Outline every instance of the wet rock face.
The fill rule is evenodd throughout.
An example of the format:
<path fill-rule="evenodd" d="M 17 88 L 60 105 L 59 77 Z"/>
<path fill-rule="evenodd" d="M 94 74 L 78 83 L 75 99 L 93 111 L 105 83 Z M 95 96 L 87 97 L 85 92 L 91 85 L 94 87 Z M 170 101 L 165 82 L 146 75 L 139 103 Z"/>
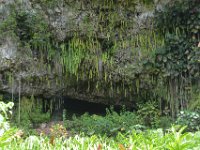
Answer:
<path fill-rule="evenodd" d="M 3 59 L 15 59 L 17 50 L 17 45 L 16 41 L 14 41 L 10 38 L 12 37 L 5 37 L 5 39 L 2 39 L 0 45 L 1 45 L 0 48 L 0 57 Z"/>
<path fill-rule="evenodd" d="M 32 14 L 36 14 L 39 13 L 48 26 L 55 41 L 60 42 L 72 39 L 77 32 L 80 37 L 87 37 L 88 34 L 95 35 L 95 38 L 101 43 L 99 50 L 95 55 L 100 55 L 109 48 L 109 43 L 113 43 L 115 42 L 120 43 L 120 36 L 118 31 L 120 27 L 120 21 L 121 19 L 127 22 L 127 27 L 121 36 L 123 37 L 125 41 L 145 28 L 151 28 L 151 24 L 153 15 L 153 10 L 154 6 L 150 9 L 142 5 L 138 5 L 135 9 L 122 7 L 120 4 L 117 9 L 113 10 L 117 15 L 112 32 L 108 34 L 108 26 L 106 25 L 106 21 L 100 22 L 103 28 L 99 28 L 98 18 L 100 9 L 105 15 L 108 10 L 99 7 L 99 3 L 95 2 L 91 5 L 89 2 L 77 1 L 51 1 L 47 4 L 36 0 L 21 0 L 21 5 L 17 7 L 17 3 L 13 0 L 0 0 L 0 26 L 4 20 L 6 20 L 11 12 L 10 4 L 16 5 L 17 10 L 23 10 Z M 125 97 L 116 93 L 111 93 L 109 97 L 102 91 L 93 90 L 93 92 L 87 90 L 87 79 L 77 82 L 76 79 L 66 78 L 66 76 L 62 74 L 62 66 L 54 60 L 50 65 L 55 67 L 51 71 L 45 61 L 39 61 L 37 57 L 37 51 L 34 51 L 31 46 L 29 46 L 22 44 L 20 37 L 13 36 L 8 32 L 4 31 L 4 35 L 0 37 L 0 92 L 12 93 L 16 94 L 20 91 L 22 95 L 31 96 L 29 95 L 41 96 L 45 98 L 49 98 L 57 96 L 68 96 L 73 99 L 77 99 L 99 103 L 122 105 L 125 104 L 131 105 L 132 101 L 121 101 Z M 115 67 L 109 70 L 110 74 L 113 76 L 113 80 L 120 80 L 121 76 L 120 68 L 131 70 L 134 63 L 130 46 L 125 47 L 127 48 L 118 48 L 116 52 L 113 55 Z M 102 72 L 105 67 L 102 59 L 98 59 L 98 67 L 100 71 L 100 79 L 104 77 Z M 132 79 L 132 73 L 129 75 L 128 80 Z M 104 87 L 105 90 L 110 87 Z M 21 33 L 21 30 L 16 31 Z M 107 47 L 103 46 L 107 44 Z"/>
<path fill-rule="evenodd" d="M 37 79 L 42 78 L 48 75 L 48 76 L 52 78 L 51 80 L 54 80 L 54 75 L 47 72 L 41 64 L 40 64 L 32 58 L 24 54 L 23 51 L 18 51 L 18 47 L 16 42 L 15 42 L 10 38 L 5 38 L 7 39 L 2 41 L 4 42 L 0 47 L 0 58 L 1 56 L 0 63 L 0 91 L 5 92 L 16 94 L 20 91 L 23 94 L 21 95 L 25 95 L 29 96 L 35 93 L 37 95 L 44 95 L 44 97 L 49 97 L 55 95 L 59 89 L 59 88 L 55 86 L 50 86 L 52 87 L 48 89 L 47 85 L 45 82 L 41 83 Z"/>

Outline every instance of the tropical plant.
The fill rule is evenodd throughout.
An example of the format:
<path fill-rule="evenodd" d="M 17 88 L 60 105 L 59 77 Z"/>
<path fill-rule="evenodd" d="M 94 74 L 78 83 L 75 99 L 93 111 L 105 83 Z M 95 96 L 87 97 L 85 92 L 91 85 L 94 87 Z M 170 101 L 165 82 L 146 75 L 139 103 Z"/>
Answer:
<path fill-rule="evenodd" d="M 72 122 L 71 120 L 68 124 L 67 122 L 67 128 L 71 130 L 73 130 L 77 132 L 83 132 L 88 135 L 92 135 L 96 134 L 107 135 L 112 136 L 110 135 L 115 135 L 119 132 L 128 132 L 129 130 L 136 129 L 143 129 L 143 128 L 142 124 L 141 126 L 139 125 L 140 121 L 137 118 L 135 113 L 133 112 L 126 111 L 122 111 L 119 113 L 115 112 L 112 108 L 111 110 L 107 109 L 107 112 L 105 116 L 95 115 L 89 116 L 89 114 L 85 113 L 85 114 L 79 117 L 74 116 Z"/>
<path fill-rule="evenodd" d="M 159 120 L 161 113 L 160 115 L 160 110 L 158 108 L 157 104 L 154 102 L 148 102 L 144 104 L 138 104 L 138 109 L 137 114 L 139 119 L 140 118 L 146 127 L 147 126 L 156 127 L 157 124 L 159 124 Z"/>
<path fill-rule="evenodd" d="M 195 150 L 200 148 L 199 140 L 200 140 L 200 132 L 192 133 L 182 133 L 184 127 L 177 131 L 176 128 L 172 127 L 170 132 L 165 134 L 160 129 L 156 130 L 150 130 L 146 132 L 137 133 L 134 130 L 128 134 L 117 133 L 116 137 L 112 137 L 97 135 L 87 136 L 83 134 L 81 135 L 75 135 L 74 137 L 70 137 L 66 139 L 66 137 L 61 137 L 52 139 L 47 137 L 30 136 L 24 139 L 19 140 L 15 140 L 11 142 L 4 148 L 9 149 L 17 150 L 18 149 L 23 150 L 27 149 L 44 150 L 54 149 L 55 150 L 64 149 L 71 150 L 69 149 L 78 150 L 83 150 L 87 149 L 89 150 L 96 149 L 100 150 L 104 149 L 107 150 L 116 149 L 123 150 L 127 149 L 136 150 L 140 149 L 155 150 L 161 150 L 165 149 L 172 150 L 186 150 L 193 149 Z"/>
<path fill-rule="evenodd" d="M 14 105 L 14 103 L 10 102 L 6 104 L 4 102 L 0 101 L 0 135 L 1 137 L 4 133 L 4 132 L 10 128 L 10 126 L 8 122 L 9 115 L 13 113 L 12 112 L 11 110 Z"/>
<path fill-rule="evenodd" d="M 155 14 L 155 23 L 156 29 L 159 34 L 164 37 L 164 45 L 156 49 L 155 56 L 155 65 L 159 70 L 159 75 L 163 83 L 166 87 L 167 91 L 165 98 L 169 104 L 171 117 L 175 118 L 179 111 L 184 109 L 188 107 L 188 103 L 191 99 L 192 91 L 191 89 L 195 86 L 199 86 L 197 82 L 192 81 L 198 81 L 197 78 L 199 75 L 199 68 L 200 64 L 198 60 L 200 56 L 198 44 L 199 43 L 200 29 L 200 24 L 199 17 L 200 19 L 199 10 L 200 4 L 198 0 L 186 0 L 182 1 L 180 0 L 176 0 L 168 3 L 163 10 L 157 10 Z"/>
<path fill-rule="evenodd" d="M 12 113 L 12 111 L 11 110 L 14 105 L 14 103 L 10 102 L 6 104 L 2 101 L 0 101 L 0 148 L 2 148 L 8 144 L 15 138 L 15 134 L 17 130 L 15 128 L 11 128 L 10 125 L 10 123 L 8 121 L 9 117 Z"/>
<path fill-rule="evenodd" d="M 200 115 L 198 111 L 194 112 L 195 111 L 180 111 L 180 112 L 177 117 L 176 124 L 184 126 L 187 126 L 187 131 L 195 131 L 200 130 Z"/>

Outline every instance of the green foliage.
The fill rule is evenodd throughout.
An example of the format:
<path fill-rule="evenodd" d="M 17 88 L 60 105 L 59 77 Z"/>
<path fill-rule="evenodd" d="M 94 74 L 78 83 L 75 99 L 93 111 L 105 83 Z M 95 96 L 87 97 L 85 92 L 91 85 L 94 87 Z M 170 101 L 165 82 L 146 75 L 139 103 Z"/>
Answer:
<path fill-rule="evenodd" d="M 200 3 L 196 0 L 185 0 L 184 2 L 177 0 L 171 3 L 170 3 L 165 7 L 164 11 L 160 12 L 160 11 L 156 13 L 155 22 L 157 29 L 160 33 L 164 35 L 165 39 L 165 46 L 161 48 L 156 51 L 156 64 L 160 69 L 163 73 L 163 77 L 177 77 L 181 75 L 187 78 L 184 74 L 189 73 L 193 77 L 199 76 L 199 72 L 198 68 L 199 68 L 198 58 L 200 57 L 199 52 L 199 48 L 197 47 L 200 30 L 199 11 Z"/>
<path fill-rule="evenodd" d="M 14 103 L 10 102 L 6 104 L 4 102 L 0 101 L 0 135 L 1 137 L 4 133 L 6 131 L 10 128 L 9 124 L 7 120 L 8 119 L 10 114 L 12 114 L 11 110 L 14 105 Z"/>
<path fill-rule="evenodd" d="M 138 107 L 138 112 L 137 110 L 138 118 L 140 118 L 143 122 L 146 127 L 147 126 L 156 127 L 157 124 L 159 124 L 160 112 L 158 108 L 158 107 L 155 102 L 148 102 L 144 104 L 139 104 Z"/>
<path fill-rule="evenodd" d="M 199 93 L 200 88 L 199 90 L 197 86 L 197 90 L 196 88 L 192 88 L 194 89 L 192 92 L 192 98 L 189 103 L 189 110 L 200 110 L 200 91 Z"/>
<path fill-rule="evenodd" d="M 160 32 L 165 35 L 165 46 L 161 49 L 157 51 L 157 55 L 158 65 L 163 65 L 162 71 L 166 70 L 166 76 L 178 76 L 179 74 L 183 74 L 183 72 L 190 72 L 190 74 L 194 74 L 195 68 L 198 68 L 194 65 L 199 65 L 196 60 L 197 50 L 197 45 L 199 32 L 198 28 L 200 28 L 199 13 L 198 14 L 199 8 L 199 2 L 195 0 L 191 1 L 187 0 L 183 2 L 176 0 L 173 4 L 166 7 L 165 11 L 157 13 L 156 18 L 157 16 L 156 23 L 157 27 Z"/>
<path fill-rule="evenodd" d="M 15 15 L 14 17 L 15 17 L 16 22 L 16 26 L 14 30 L 16 33 L 20 38 L 21 42 L 28 42 L 34 39 L 37 40 L 44 41 L 44 40 L 48 34 L 48 26 L 41 14 L 36 13 L 23 10 L 17 11 L 19 10 L 13 10 Z"/>
<path fill-rule="evenodd" d="M 20 123 L 17 119 L 19 114 L 18 113 L 19 111 L 17 106 L 17 109 L 13 112 L 15 112 L 15 117 L 13 117 L 15 124 L 16 122 L 18 126 L 25 129 L 29 129 L 36 125 L 40 123 L 47 122 L 50 120 L 50 112 L 43 113 L 42 110 L 42 105 L 41 101 L 38 100 L 33 97 L 30 98 L 30 99 L 26 97 L 22 97 L 20 107 Z"/>
<path fill-rule="evenodd" d="M 199 49 L 198 45 L 200 33 L 200 28 L 199 11 L 200 4 L 198 0 L 186 0 L 184 1 L 176 0 L 167 4 L 162 11 L 158 10 L 155 14 L 155 24 L 158 34 L 164 37 L 164 45 L 156 49 L 155 56 L 155 67 L 159 70 L 159 74 L 160 82 L 163 82 L 163 84 L 167 90 L 165 98 L 167 102 L 168 100 L 170 110 L 170 114 L 175 118 L 180 109 L 184 109 L 188 107 L 188 103 L 191 99 L 192 91 L 191 92 L 192 87 L 197 86 L 198 82 L 196 82 L 199 75 L 199 68 L 200 64 L 198 61 L 200 57 Z"/>
<path fill-rule="evenodd" d="M 172 132 L 170 137 L 169 135 L 169 137 L 171 141 L 170 145 L 169 143 L 167 147 L 170 150 L 184 150 L 189 149 L 194 146 L 195 146 L 192 141 L 187 140 L 191 138 L 191 135 L 188 133 L 181 133 L 184 131 L 185 127 L 181 128 L 178 132 L 175 127 L 172 127 L 171 130 Z"/>
<path fill-rule="evenodd" d="M 76 117 L 74 116 L 72 121 L 68 123 L 67 128 L 68 128 L 77 132 L 83 132 L 87 134 L 88 135 L 98 134 L 105 135 L 103 134 L 110 135 L 116 135 L 117 132 L 127 132 L 130 130 L 138 128 L 136 129 L 143 129 L 143 127 L 141 126 L 139 126 L 140 121 L 137 118 L 135 112 L 123 111 L 119 113 L 118 113 L 112 110 L 113 109 L 109 110 L 107 108 L 107 112 L 105 116 L 94 115 L 90 116 L 86 113 L 80 117 Z"/>
<path fill-rule="evenodd" d="M 177 131 L 175 128 L 171 128 L 171 132 L 164 134 L 161 129 L 155 130 L 151 130 L 147 132 L 138 133 L 133 130 L 131 133 L 127 134 L 118 133 L 116 137 L 112 137 L 96 135 L 89 136 L 81 135 L 77 135 L 73 137 L 66 139 L 66 137 L 54 138 L 42 137 L 34 136 L 30 136 L 24 139 L 16 140 L 9 143 L 4 149 L 11 149 L 16 150 L 18 149 L 23 150 L 27 149 L 42 150 L 49 150 L 54 149 L 52 150 L 69 149 L 77 150 L 94 149 L 107 149 L 105 150 L 118 149 L 122 150 L 129 149 L 135 150 L 142 149 L 161 150 L 165 149 L 172 150 L 178 150 L 199 149 L 200 147 L 199 143 L 200 137 L 200 132 L 192 133 L 182 133 L 184 127 Z"/>
<path fill-rule="evenodd" d="M 9 32 L 10 31 L 14 31 L 16 28 L 17 23 L 14 15 L 12 13 L 9 17 L 8 15 L 8 18 L 2 22 L 0 24 L 0 33 Z"/>
<path fill-rule="evenodd" d="M 188 41 L 188 37 L 184 35 L 180 35 L 168 34 L 166 36 L 165 42 L 165 46 L 157 50 L 156 55 L 156 63 L 157 67 L 161 70 L 162 74 L 162 76 L 167 77 L 174 77 L 185 76 L 185 74 L 189 72 L 190 74 L 191 75 L 195 77 L 199 76 L 199 72 L 198 69 L 199 63 L 197 63 L 198 52 L 197 47 L 194 47 L 196 42 L 190 39 Z"/>
<path fill-rule="evenodd" d="M 162 128 L 164 131 L 167 130 L 172 126 L 173 122 L 172 118 L 169 116 L 160 116 L 158 120 L 155 121 L 155 127 L 158 128 Z"/>
<path fill-rule="evenodd" d="M 61 0 L 36 0 L 32 3 L 38 4 L 36 3 L 39 3 L 44 6 L 50 8 L 55 8 L 57 5 L 62 4 L 63 1 Z"/>
<path fill-rule="evenodd" d="M 182 1 L 180 0 L 176 0 L 172 2 L 170 2 L 164 7 L 164 11 L 157 11 L 156 16 L 156 25 L 159 30 L 162 34 L 171 33 L 176 33 L 177 29 L 178 29 L 183 32 L 184 32 L 189 36 L 199 34 L 200 28 L 200 20 L 199 22 L 200 17 L 199 12 L 200 12 L 199 8 L 200 4 L 198 0 L 186 0 Z"/>
<path fill-rule="evenodd" d="M 200 115 L 198 111 L 194 112 L 190 111 L 180 111 L 180 112 L 177 117 L 176 124 L 183 126 L 187 126 L 187 131 L 195 131 L 200 130 Z"/>
<path fill-rule="evenodd" d="M 66 130 L 61 125 L 57 125 L 52 128 L 54 131 L 51 137 L 37 136 L 30 136 L 23 138 L 19 137 L 19 132 L 12 128 L 10 130 L 6 130 L 0 137 L 0 145 L 1 149 L 11 149 L 15 150 L 22 149 L 20 150 L 31 149 L 39 150 L 54 149 L 66 149 L 66 147 L 69 149 L 79 149 L 83 150 L 88 149 L 118 149 L 122 150 L 127 149 L 131 149 L 135 150 L 142 149 L 156 149 L 160 150 L 164 149 L 175 150 L 200 149 L 199 139 L 200 141 L 200 132 L 191 133 L 187 132 L 183 133 L 185 127 L 179 129 L 178 131 L 176 127 L 172 127 L 165 135 L 161 129 L 153 130 L 148 130 L 144 132 L 139 132 L 133 128 L 128 131 L 129 132 L 123 133 L 120 130 L 123 128 L 119 128 L 118 133 L 116 130 L 115 136 L 112 136 L 104 134 L 94 134 L 89 136 L 83 133 L 79 135 L 71 136 L 66 139 Z M 123 111 L 119 114 L 118 114 L 112 110 L 107 110 L 107 114 L 105 118 L 107 118 L 107 123 L 111 124 L 111 122 L 125 125 L 130 126 L 129 121 L 133 125 L 133 121 L 135 117 L 134 113 Z M 6 109 L 7 111 L 14 105 L 11 103 L 5 104 L 2 102 L 0 106 L 0 114 L 4 114 L 1 116 L 6 116 Z M 92 118 L 96 120 L 98 124 L 104 121 L 102 117 L 94 115 L 91 118 L 87 117 L 83 117 L 86 121 L 86 122 Z M 110 127 L 108 126 L 99 126 L 102 131 L 106 132 L 102 127 Z M 86 124 L 89 126 L 91 124 L 95 125 L 95 121 Z M 84 123 L 82 119 L 82 123 Z M 125 126 L 122 127 L 125 128 Z"/>
<path fill-rule="evenodd" d="M 58 137 L 67 137 L 67 133 L 68 134 L 65 127 L 64 126 L 60 124 L 57 124 L 53 126 L 50 128 L 51 134 L 50 132 L 50 137 L 55 137 L 53 138 Z"/>
<path fill-rule="evenodd" d="M 67 113 L 66 109 L 63 109 L 62 118 L 63 123 L 66 128 L 67 128 L 67 115 L 68 111 Z"/>
<path fill-rule="evenodd" d="M 0 148 L 2 148 L 9 144 L 12 139 L 12 137 L 16 131 L 16 129 L 12 128 L 10 128 L 10 123 L 8 121 L 9 117 L 12 113 L 11 110 L 14 105 L 14 103 L 10 102 L 6 104 L 4 102 L 0 101 Z"/>

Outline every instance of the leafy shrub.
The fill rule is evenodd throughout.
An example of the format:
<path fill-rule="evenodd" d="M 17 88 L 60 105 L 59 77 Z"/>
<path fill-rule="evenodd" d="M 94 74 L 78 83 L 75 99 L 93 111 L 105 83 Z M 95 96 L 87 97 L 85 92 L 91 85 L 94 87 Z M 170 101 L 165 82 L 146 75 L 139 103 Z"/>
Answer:
<path fill-rule="evenodd" d="M 2 136 L 6 130 L 7 130 L 11 127 L 10 126 L 7 120 L 10 113 L 11 114 L 13 113 L 10 111 L 14 105 L 14 103 L 10 102 L 6 104 L 5 103 L 0 101 L 0 136 Z"/>
<path fill-rule="evenodd" d="M 50 132 L 51 131 L 50 135 L 52 138 L 57 137 L 66 137 L 68 134 L 65 127 L 64 126 L 60 124 L 57 124 L 53 126 L 50 128 Z"/>
<path fill-rule="evenodd" d="M 164 84 L 163 88 L 167 87 L 168 94 L 164 95 L 165 99 L 169 99 L 169 106 L 171 113 L 171 115 L 174 119 L 179 110 L 179 108 L 184 109 L 188 108 L 188 102 L 192 92 L 187 92 L 188 88 L 194 88 L 190 86 L 198 86 L 199 68 L 200 64 L 199 61 L 200 55 L 198 46 L 200 33 L 200 4 L 199 0 L 174 0 L 163 6 L 163 10 L 155 10 L 155 24 L 157 33 L 164 37 L 164 45 L 160 47 L 155 50 L 155 65 L 159 72 L 159 77 L 162 78 Z M 188 82 L 193 83 L 188 87 Z M 182 96 L 184 92 L 188 96 Z M 177 100 L 181 98 L 181 101 Z M 175 93 L 175 88 L 177 90 Z"/>
<path fill-rule="evenodd" d="M 115 112 L 111 107 L 110 111 L 108 108 L 107 111 L 106 116 L 102 117 L 104 116 L 95 115 L 89 116 L 90 115 L 86 113 L 80 117 L 78 117 L 74 116 L 72 121 L 69 123 L 68 123 L 67 127 L 75 131 L 82 132 L 86 133 L 87 135 L 100 134 L 112 135 L 116 135 L 117 132 L 126 132 L 132 129 L 138 128 L 139 129 L 143 127 L 138 125 L 140 122 L 137 118 L 135 113 L 133 112 L 126 111 L 122 111 L 119 113 Z"/>
<path fill-rule="evenodd" d="M 138 106 L 139 108 L 137 112 L 139 118 L 141 119 L 145 126 L 148 126 L 153 127 L 157 126 L 158 123 L 159 125 L 160 112 L 155 102 L 148 102 L 144 104 L 139 104 Z"/>
<path fill-rule="evenodd" d="M 187 126 L 187 130 L 190 131 L 195 131 L 200 129 L 200 114 L 198 112 L 184 111 L 180 111 L 180 113 L 179 113 L 177 118 L 176 123 L 183 126 Z"/>
<path fill-rule="evenodd" d="M 4 102 L 0 101 L 0 148 L 5 146 L 14 138 L 15 138 L 16 129 L 12 128 L 10 128 L 10 125 L 8 121 L 10 113 L 11 114 L 12 114 L 11 110 L 14 105 L 14 103 L 10 102 L 6 104 Z"/>
<path fill-rule="evenodd" d="M 161 128 L 165 130 L 169 129 L 171 126 L 173 122 L 172 118 L 167 116 L 161 116 L 157 122 L 156 126 L 157 128 Z"/>
<path fill-rule="evenodd" d="M 189 102 L 189 109 L 192 110 L 200 110 L 200 89 L 198 87 L 197 85 L 197 87 L 193 87 L 194 91 L 192 91 L 192 97 L 190 101 Z"/>

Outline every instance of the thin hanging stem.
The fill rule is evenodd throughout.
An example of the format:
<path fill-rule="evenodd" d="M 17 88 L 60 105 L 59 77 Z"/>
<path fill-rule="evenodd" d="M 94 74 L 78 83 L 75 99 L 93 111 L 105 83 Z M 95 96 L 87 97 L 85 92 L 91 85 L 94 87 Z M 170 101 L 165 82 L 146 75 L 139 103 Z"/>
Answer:
<path fill-rule="evenodd" d="M 11 80 L 12 84 L 11 87 L 12 85 L 12 103 L 14 100 L 14 80 L 12 75 L 12 82 Z"/>
<path fill-rule="evenodd" d="M 21 102 L 21 76 L 19 79 L 19 99 L 18 112 L 19 113 L 18 120 L 20 124 L 20 118 L 21 120 L 20 116 L 21 118 L 20 114 L 21 106 L 20 108 Z"/>

